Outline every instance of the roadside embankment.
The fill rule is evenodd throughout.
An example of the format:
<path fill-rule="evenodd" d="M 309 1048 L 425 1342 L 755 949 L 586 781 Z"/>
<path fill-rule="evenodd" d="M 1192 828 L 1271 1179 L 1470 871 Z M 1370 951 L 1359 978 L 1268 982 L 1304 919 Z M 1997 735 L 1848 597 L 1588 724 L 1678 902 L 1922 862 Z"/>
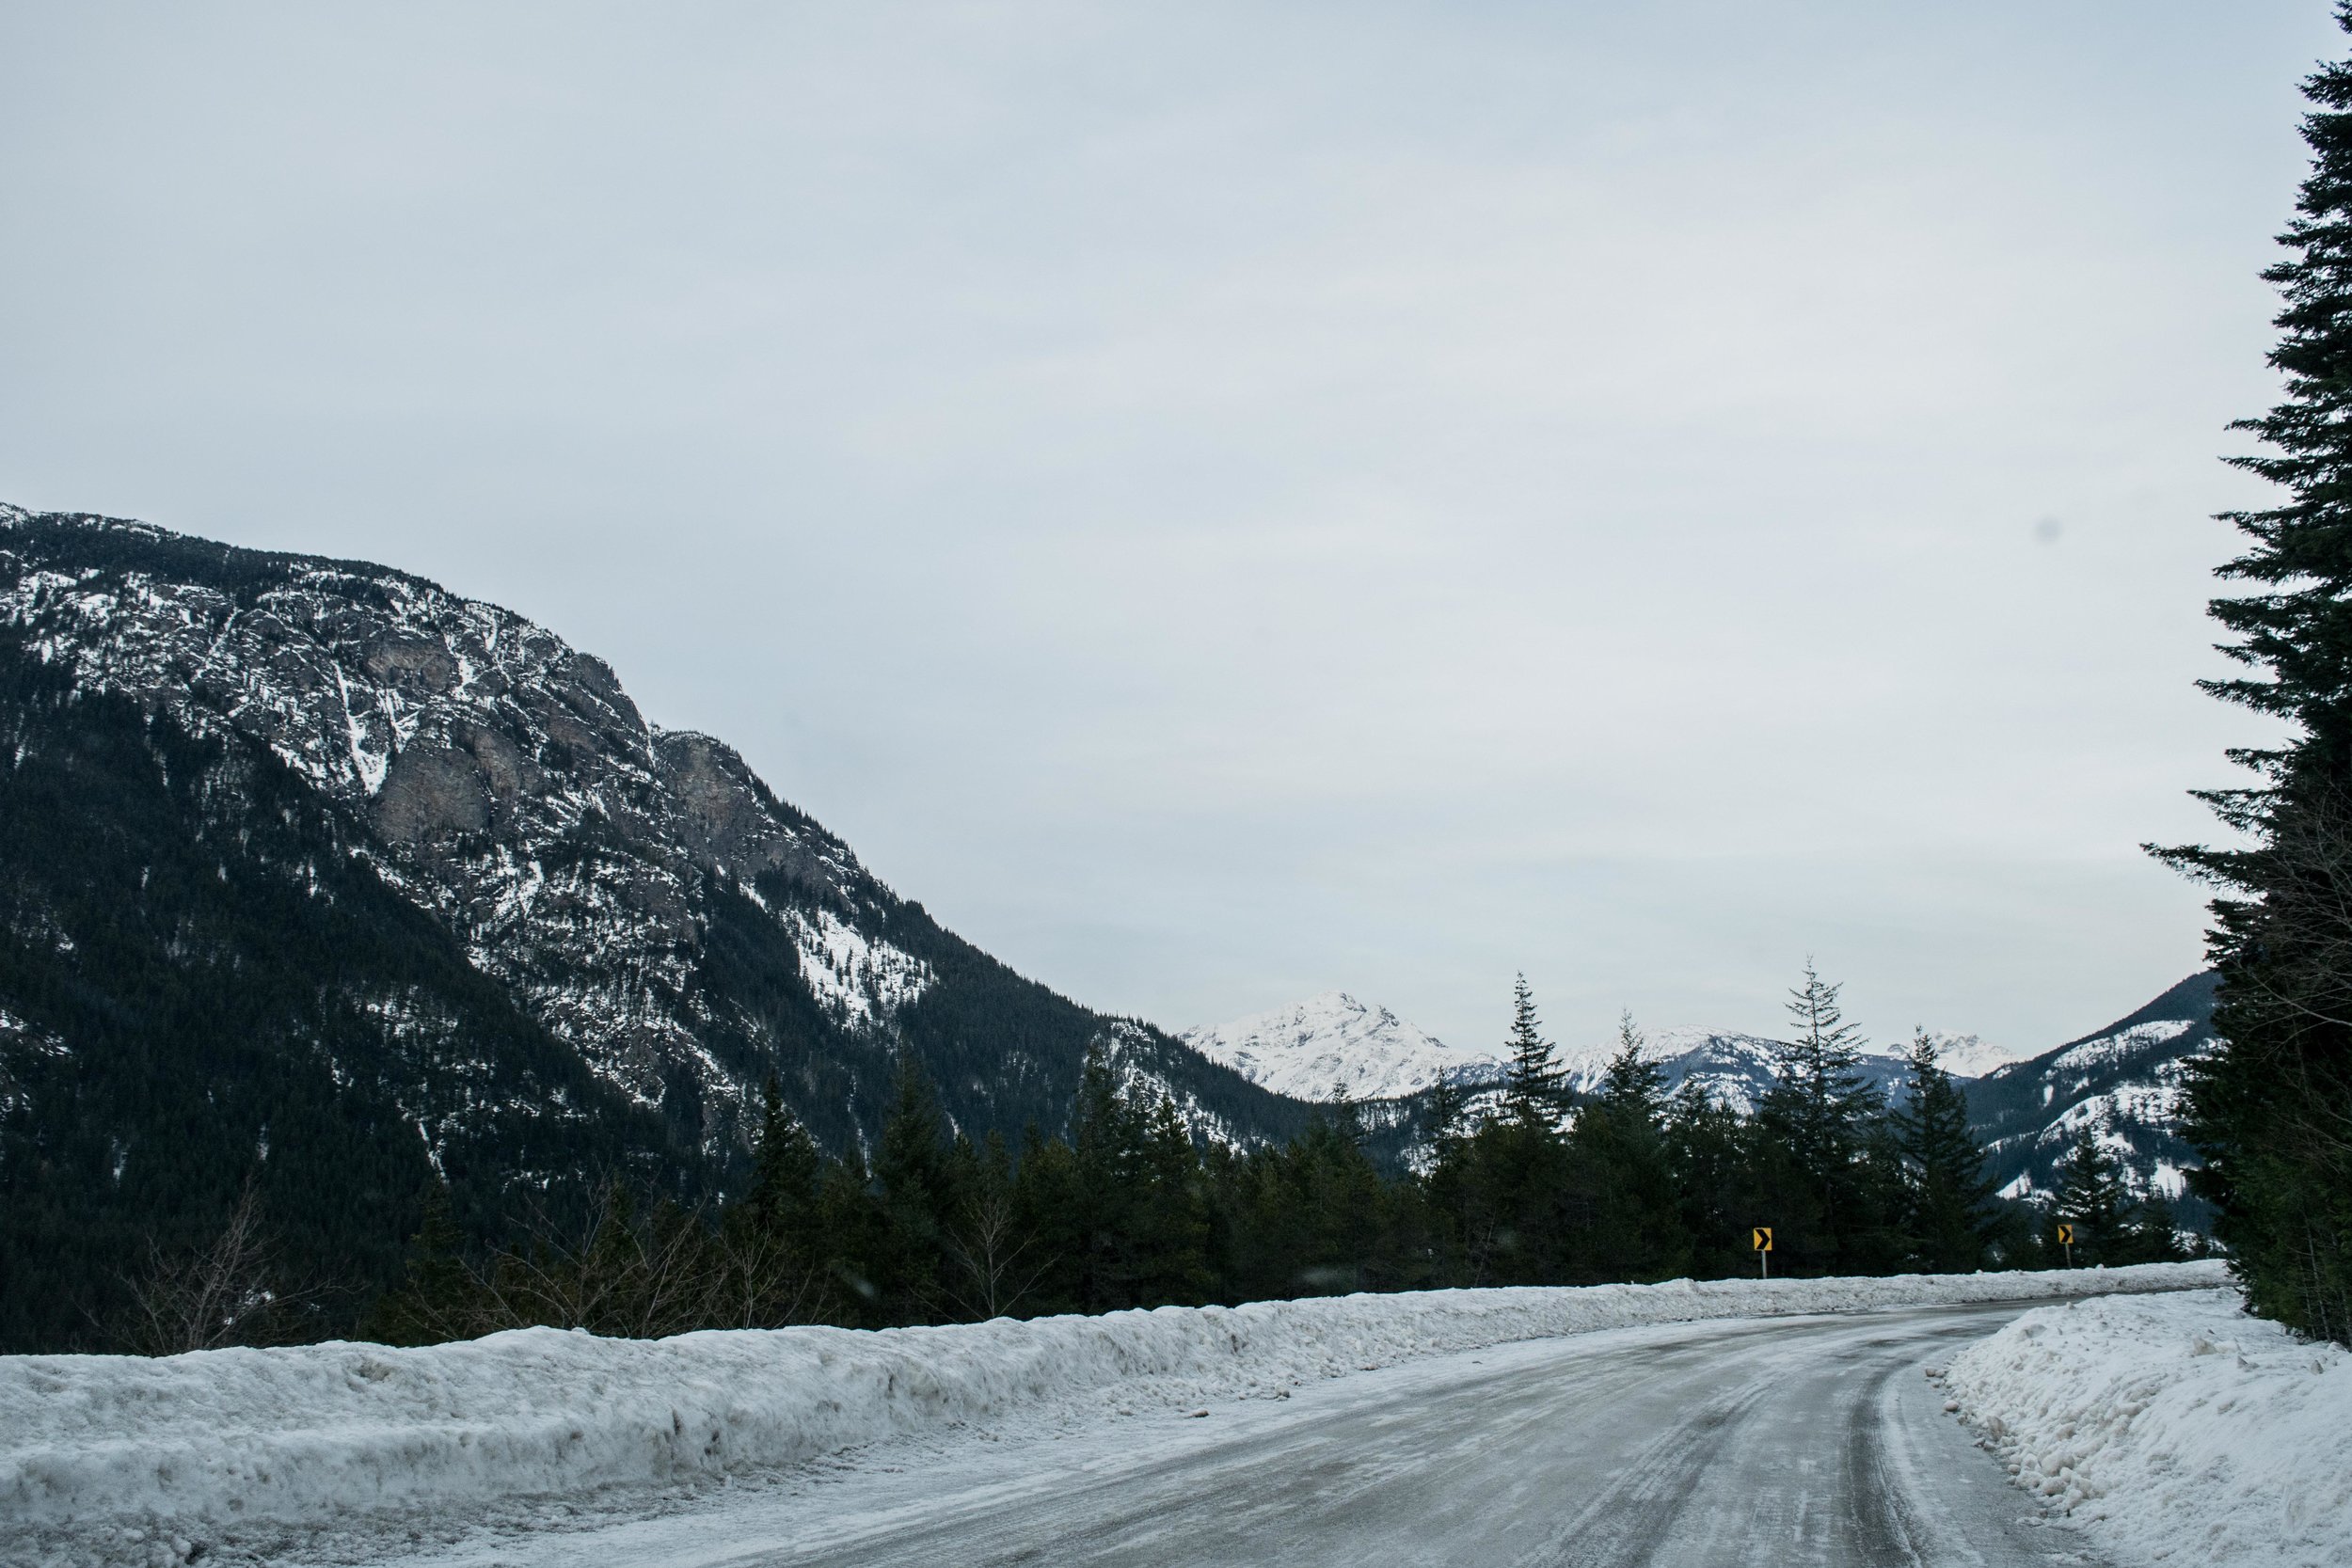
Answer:
<path fill-rule="evenodd" d="M 134 1527 L 148 1540 L 199 1544 L 215 1527 L 444 1512 L 516 1499 L 684 1483 L 791 1465 L 894 1435 L 1143 1401 L 1193 1402 L 1269 1392 L 1342 1373 L 1494 1344 L 1654 1323 L 2181 1289 L 2221 1282 L 2217 1263 L 2097 1271 L 1454 1291 L 1343 1297 L 865 1332 L 819 1327 L 691 1334 L 657 1341 L 618 1340 L 539 1328 L 417 1350 L 342 1342 L 277 1350 L 221 1350 L 156 1359 L 105 1356 L 0 1356 L 0 1549 Z"/>
<path fill-rule="evenodd" d="M 2234 1291 L 2210 1290 L 2158 1296 L 2108 1296 L 2030 1312 L 1953 1357 L 1944 1376 L 1952 1402 L 2018 1481 L 2121 1562 L 2208 1565 L 2261 1563 L 2266 1568 L 2342 1568 L 2352 1561 L 2352 1355 L 2333 1345 L 2300 1343 L 2277 1324 L 2244 1315 Z"/>

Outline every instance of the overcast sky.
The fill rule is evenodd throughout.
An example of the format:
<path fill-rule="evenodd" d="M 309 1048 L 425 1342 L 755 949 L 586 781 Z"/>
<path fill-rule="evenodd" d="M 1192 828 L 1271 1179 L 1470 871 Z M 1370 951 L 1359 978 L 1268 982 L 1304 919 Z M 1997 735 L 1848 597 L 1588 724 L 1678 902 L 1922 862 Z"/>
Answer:
<path fill-rule="evenodd" d="M 0 499 L 129 515 L 239 544 L 378 559 L 523 611 L 612 662 L 650 720 L 712 731 L 954 929 L 1081 1002 L 1181 1028 L 1343 987 L 1465 1045 L 1500 1041 L 1513 971 L 1526 970 L 1555 1036 L 1588 1044 L 1629 1006 L 1645 1022 L 1767 1031 L 1808 953 L 1879 1038 L 1925 1023 L 2038 1050 L 2106 1022 L 2201 964 L 2201 896 L 2135 847 L 2209 833 L 2186 788 L 2230 781 L 2219 752 L 2264 731 L 2191 689 L 2218 665 L 2201 607 L 2233 537 L 2208 515 L 2264 494 L 2217 461 L 2270 397 L 2267 263 L 2303 166 L 2295 80 L 2343 44 L 2321 0 L 1385 5 L 70 6 L 0 5 Z"/>

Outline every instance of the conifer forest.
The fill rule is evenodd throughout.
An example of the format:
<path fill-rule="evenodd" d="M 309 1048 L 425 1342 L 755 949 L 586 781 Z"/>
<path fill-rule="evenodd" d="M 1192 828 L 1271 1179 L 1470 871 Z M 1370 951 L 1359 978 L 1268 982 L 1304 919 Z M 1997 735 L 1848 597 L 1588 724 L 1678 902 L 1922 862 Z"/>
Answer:
<path fill-rule="evenodd" d="M 631 1337 L 808 1323 L 869 1327 L 1453 1286 L 1590 1284 L 1755 1274 L 1754 1227 L 1772 1227 L 1776 1272 L 1805 1276 L 2057 1266 L 2056 1225 L 2075 1227 L 2074 1262 L 2118 1264 L 2186 1257 L 2162 1198 L 2132 1195 L 2110 1154 L 2087 1135 L 2074 1150 L 2054 1207 L 2004 1203 L 1991 1194 L 1962 1096 L 1925 1038 L 1915 1044 L 1900 1092 L 1886 1098 L 1856 1073 L 1856 1034 L 1840 1017 L 1836 988 L 1808 971 L 1789 1003 L 1793 1025 L 1772 1088 L 1745 1115 L 1691 1084 L 1670 1095 L 1629 1018 L 1600 1089 L 1572 1103 L 1524 980 L 1515 995 L 1508 1076 L 1473 1109 L 1451 1085 L 1437 1090 L 1422 1168 L 1383 1171 L 1367 1150 L 1361 1108 L 1341 1099 L 1290 1141 L 1243 1152 L 1196 1141 L 1166 1098 L 1130 1091 L 1100 1059 L 1089 1063 L 1067 1131 L 1008 1142 L 949 1134 L 930 1084 L 910 1069 L 871 1159 L 822 1150 L 771 1095 L 746 1190 L 699 1212 L 612 1183 L 564 1216 L 524 1213 L 505 1244 L 469 1250 L 443 1198 L 429 1201 L 403 1285 L 373 1306 L 370 1330 L 392 1342 L 422 1343 L 538 1323 Z"/>

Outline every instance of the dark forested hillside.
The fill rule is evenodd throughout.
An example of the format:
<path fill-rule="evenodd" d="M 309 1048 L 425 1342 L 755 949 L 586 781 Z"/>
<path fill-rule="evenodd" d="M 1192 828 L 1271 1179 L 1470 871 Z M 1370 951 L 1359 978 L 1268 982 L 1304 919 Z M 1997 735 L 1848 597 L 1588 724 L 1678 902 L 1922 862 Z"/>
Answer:
<path fill-rule="evenodd" d="M 2202 1227 L 2208 1215 L 2200 1201 L 2183 1197 L 2182 1175 L 2200 1160 L 2181 1132 L 2181 1095 L 2190 1065 L 2213 1045 L 2216 975 L 2208 971 L 2184 980 L 2107 1027 L 2024 1062 L 2013 1063 L 1965 1085 L 1974 1132 L 1988 1148 L 1988 1172 L 2003 1191 L 2012 1196 L 2051 1196 L 2060 1187 L 2059 1168 L 2082 1132 L 2089 1132 L 2114 1154 L 2137 1187 L 2150 1184 L 2182 1204 L 2180 1218 Z"/>
<path fill-rule="evenodd" d="M 519 617 L 381 567 L 239 550 L 117 520 L 0 511 L 0 1350 L 100 1343 L 151 1237 L 168 1252 L 217 1229 L 250 1179 L 290 1275 L 322 1284 L 330 1316 L 393 1277 L 429 1181 L 445 1172 L 460 1224 L 480 1230 L 516 1196 L 615 1175 L 691 1198 L 741 1180 L 766 1080 L 827 1148 L 862 1152 L 878 1135 L 902 1060 L 925 1070 L 949 1126 L 976 1134 L 1065 1124 L 1090 1049 L 1129 1082 L 1169 1094 L 1197 1135 L 1249 1143 L 1297 1132 L 1309 1108 L 1261 1089 L 1140 1023 L 1094 1014 L 975 950 L 867 873 L 846 846 L 778 799 L 721 742 L 645 724 L 609 669 Z"/>
<path fill-rule="evenodd" d="M 477 1206 L 500 1181 L 575 1169 L 625 1169 L 646 1179 L 690 1180 L 658 1117 L 604 1084 L 469 963 L 453 935 L 385 885 L 331 811 L 276 758 L 233 733 L 200 740 L 119 697 L 87 694 L 15 648 L 0 647 L 0 738 L 13 761 L 0 775 L 0 911 L 8 934 L 0 963 L 0 1340 L 11 1346 L 69 1341 L 113 1313 L 151 1236 L 179 1243 L 216 1229 L 249 1175 L 305 1275 L 358 1288 L 397 1269 L 401 1238 L 436 1162 Z"/>

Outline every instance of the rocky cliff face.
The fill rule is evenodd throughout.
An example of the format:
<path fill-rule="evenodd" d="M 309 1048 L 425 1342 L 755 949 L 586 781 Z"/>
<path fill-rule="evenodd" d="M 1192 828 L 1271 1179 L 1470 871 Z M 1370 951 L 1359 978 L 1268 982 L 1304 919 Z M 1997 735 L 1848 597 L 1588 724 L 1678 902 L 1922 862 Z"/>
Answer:
<path fill-rule="evenodd" d="M 73 751 L 76 717 L 127 703 L 148 727 L 154 757 L 125 763 L 126 789 L 176 789 L 165 755 L 209 757 L 203 800 L 138 808 L 189 841 L 222 846 L 221 877 L 308 880 L 311 911 L 278 911 L 290 946 L 326 941 L 306 924 L 355 877 L 395 895 L 584 1076 L 571 1094 L 627 1107 L 596 1116 L 663 1127 L 673 1153 L 631 1156 L 699 1162 L 694 1179 L 717 1182 L 742 1159 L 744 1117 L 771 1075 L 815 1132 L 835 1147 L 865 1142 L 880 1124 L 902 1061 L 927 1069 L 954 1124 L 971 1131 L 1060 1125 L 1089 1048 L 1168 1091 L 1205 1134 L 1243 1142 L 1295 1128 L 1306 1112 L 1134 1022 L 1103 1018 L 1009 972 L 879 882 L 840 840 L 778 799 L 723 741 L 648 724 L 608 666 L 519 615 L 386 567 L 233 548 L 121 520 L 0 509 L 0 641 L 28 673 L 18 693 L 18 782 Z M 62 1040 L 67 1057 L 82 1050 L 48 989 L 105 988 L 106 975 L 76 973 L 42 930 L 70 922 L 44 866 L 17 877 L 11 939 L 39 974 L 0 988 L 0 1077 L 20 1119 L 43 1114 L 28 1045 L 11 1056 L 8 1040 Z M 393 1098 L 428 1160 L 445 1160 L 467 1075 L 489 1070 L 446 1038 L 410 1067 Z M 378 1044 L 336 1046 L 336 1073 L 373 1076 L 432 1027 L 397 995 L 374 998 Z M 278 809 L 324 823 L 256 865 L 255 801 L 284 797 Z M 56 819 L 68 839 L 112 808 L 96 797 Z M 168 971 L 174 938 L 152 932 L 152 958 Z M 475 1168 L 496 1163 L 494 1143 L 469 1153 Z M 286 953 L 290 973 L 321 962 Z"/>
<path fill-rule="evenodd" d="M 226 727 L 260 742 L 304 780 L 373 831 L 364 849 L 386 879 L 446 922 L 481 970 L 507 986 L 599 1075 L 647 1107 L 688 1096 L 711 1130 L 752 1091 L 749 1059 L 711 1049 L 713 1032 L 755 1047 L 771 1028 L 751 1007 L 700 985 L 713 885 L 775 898 L 771 913 L 814 1001 L 844 1026 L 885 1021 L 934 980 L 928 965 L 869 930 L 895 902 L 842 843 L 776 800 L 723 742 L 649 726 L 608 666 L 519 616 L 385 568 L 236 551 L 109 519 L 42 517 L 5 513 L 0 622 L 85 690 L 122 694 L 199 736 Z"/>

